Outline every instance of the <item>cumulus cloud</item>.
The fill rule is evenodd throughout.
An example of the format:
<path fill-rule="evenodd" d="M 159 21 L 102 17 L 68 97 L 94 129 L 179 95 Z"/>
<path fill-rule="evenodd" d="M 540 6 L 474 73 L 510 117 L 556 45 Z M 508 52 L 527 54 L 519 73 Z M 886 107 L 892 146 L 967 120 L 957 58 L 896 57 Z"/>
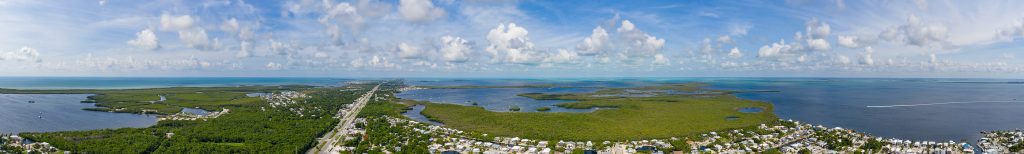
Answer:
<path fill-rule="evenodd" d="M 795 51 L 800 50 L 801 50 L 800 47 L 799 47 L 792 45 L 786 43 L 785 40 L 781 40 L 778 42 L 776 42 L 769 45 L 762 46 L 758 51 L 758 56 L 763 58 L 770 57 L 777 57 L 784 54 L 789 54 Z"/>
<path fill-rule="evenodd" d="M 242 41 L 239 46 L 240 49 L 239 50 L 236 54 L 235 56 L 239 58 L 243 58 L 252 57 L 252 55 L 251 51 L 253 47 L 253 45 L 251 42 L 247 41 Z"/>
<path fill-rule="evenodd" d="M 28 47 L 21 47 L 20 49 L 16 51 L 6 52 L 0 52 L 0 60 L 26 61 L 31 62 L 37 62 L 35 63 L 41 62 L 38 51 L 36 49 Z"/>
<path fill-rule="evenodd" d="M 173 16 L 165 13 L 161 15 L 160 20 L 161 29 L 167 31 L 172 31 L 187 30 L 192 29 L 196 22 L 190 15 Z"/>
<path fill-rule="evenodd" d="M 662 54 L 660 53 L 654 55 L 654 61 L 653 59 L 652 64 L 657 65 L 669 65 L 670 63 L 669 59 Z"/>
<path fill-rule="evenodd" d="M 137 47 L 142 49 L 151 50 L 155 50 L 160 48 L 159 41 L 157 37 L 151 29 L 146 29 L 136 33 L 136 39 L 127 41 L 127 44 L 129 44 Z"/>
<path fill-rule="evenodd" d="M 179 38 L 186 46 L 197 49 L 202 50 L 210 50 L 214 49 L 216 43 L 211 44 L 211 42 L 207 35 L 206 30 L 199 28 L 188 30 L 183 30 L 178 32 Z"/>
<path fill-rule="evenodd" d="M 579 58 L 578 54 L 574 52 L 567 49 L 558 49 L 555 53 L 549 56 L 546 57 L 548 58 L 544 60 L 547 62 L 552 63 L 560 63 L 562 64 L 575 63 L 577 62 Z"/>
<path fill-rule="evenodd" d="M 861 57 L 860 62 L 859 60 L 860 64 L 868 65 L 872 65 L 874 64 L 874 60 L 872 56 L 874 51 L 872 47 L 865 47 L 864 52 Z"/>
<path fill-rule="evenodd" d="M 610 48 L 610 44 L 609 35 L 602 27 L 599 26 L 592 30 L 591 36 L 584 38 L 583 42 L 576 47 L 580 55 L 587 56 L 592 56 L 604 52 Z"/>
<path fill-rule="evenodd" d="M 837 40 L 839 45 L 848 48 L 856 48 L 860 46 L 859 39 L 857 36 L 837 36 Z"/>
<path fill-rule="evenodd" d="M 849 57 L 842 55 L 837 55 L 835 59 L 835 63 L 845 65 L 849 64 L 851 61 Z"/>
<path fill-rule="evenodd" d="M 793 59 L 797 62 L 806 62 L 808 58 L 807 54 L 816 51 L 831 51 L 831 44 L 827 39 L 831 34 L 831 30 L 830 25 L 815 18 L 814 18 L 805 23 L 805 30 L 802 32 L 796 32 L 794 38 L 795 41 L 791 43 L 787 43 L 783 40 L 767 45 L 762 46 L 758 51 L 758 57 L 776 60 L 781 60 L 787 62 L 792 62 Z"/>
<path fill-rule="evenodd" d="M 626 48 L 622 49 L 625 55 L 629 57 L 644 57 L 653 55 L 661 52 L 664 46 L 665 40 L 650 35 L 636 28 L 634 24 L 628 20 L 623 20 L 620 27 L 617 30 L 618 34 L 623 40 L 626 44 Z"/>
<path fill-rule="evenodd" d="M 741 51 L 737 48 L 736 49 L 735 47 L 731 49 L 728 54 L 728 57 L 736 59 L 734 58 L 741 58 L 743 55 Z"/>
<path fill-rule="evenodd" d="M 401 0 L 399 6 L 399 12 L 406 21 L 410 22 L 419 23 L 432 21 L 440 18 L 446 15 L 444 8 L 435 7 L 430 0 Z"/>
<path fill-rule="evenodd" d="M 398 56 L 399 58 L 408 59 L 418 59 L 422 58 L 422 52 L 420 48 L 403 42 L 397 45 L 396 49 L 398 52 Z"/>
<path fill-rule="evenodd" d="M 268 70 L 279 70 L 283 69 L 283 65 L 278 63 L 272 62 L 270 62 L 266 64 L 265 67 Z"/>
<path fill-rule="evenodd" d="M 490 44 L 485 50 L 491 55 L 492 61 L 499 62 L 507 62 L 532 65 L 539 64 L 537 63 L 544 59 L 534 50 L 534 45 L 527 37 L 528 32 L 525 28 L 520 27 L 513 23 L 507 24 L 500 24 L 494 29 L 490 30 L 486 38 Z"/>
<path fill-rule="evenodd" d="M 910 15 L 905 24 L 890 28 L 885 30 L 879 34 L 879 38 L 889 41 L 897 41 L 909 45 L 920 46 L 918 47 L 932 46 L 947 47 L 951 45 L 947 36 L 949 29 L 945 26 L 941 24 L 931 24 L 922 22 L 920 18 L 915 15 Z"/>
<path fill-rule="evenodd" d="M 335 22 L 340 23 L 346 25 L 354 31 L 358 31 L 362 30 L 363 26 L 366 22 L 366 20 L 363 16 L 359 14 L 357 8 L 346 2 L 343 2 L 329 7 L 322 17 L 319 18 L 319 22 L 323 24 L 331 25 Z"/>
<path fill-rule="evenodd" d="M 441 59 L 447 62 L 458 63 L 462 63 L 468 61 L 470 52 L 472 49 L 472 44 L 468 41 L 459 37 L 455 37 L 448 35 L 441 37 L 442 46 L 440 50 L 442 57 Z"/>
<path fill-rule="evenodd" d="M 831 33 L 831 30 L 830 25 L 822 21 L 818 21 L 818 19 L 817 18 L 813 18 L 804 25 L 806 25 L 805 30 L 807 34 L 808 39 L 819 39 L 828 37 Z"/>
<path fill-rule="evenodd" d="M 829 42 L 824 39 L 808 39 L 807 42 L 808 49 L 816 51 L 827 51 L 831 50 L 831 47 Z"/>

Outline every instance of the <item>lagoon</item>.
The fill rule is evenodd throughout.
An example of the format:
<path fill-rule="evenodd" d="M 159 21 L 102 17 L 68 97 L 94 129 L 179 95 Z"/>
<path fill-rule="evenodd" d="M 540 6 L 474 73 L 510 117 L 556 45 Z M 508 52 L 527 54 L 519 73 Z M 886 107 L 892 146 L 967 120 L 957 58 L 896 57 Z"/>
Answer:
<path fill-rule="evenodd" d="M 85 100 L 89 94 L 0 94 L 0 133 L 41 132 L 84 130 L 111 128 L 136 127 L 137 128 L 150 126 L 155 124 L 157 120 L 155 115 L 144 115 L 125 113 L 115 113 L 88 111 L 81 109 L 94 107 L 93 103 L 80 103 L 80 101 Z M 34 103 L 26 103 L 29 101 L 34 101 Z"/>

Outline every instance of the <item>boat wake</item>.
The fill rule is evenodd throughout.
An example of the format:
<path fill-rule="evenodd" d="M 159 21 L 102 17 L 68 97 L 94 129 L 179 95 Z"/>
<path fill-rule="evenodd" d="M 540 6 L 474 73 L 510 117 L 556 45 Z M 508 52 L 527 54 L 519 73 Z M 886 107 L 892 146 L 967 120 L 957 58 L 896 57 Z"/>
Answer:
<path fill-rule="evenodd" d="M 983 103 L 1024 103 L 1024 101 L 968 101 L 964 102 L 953 102 L 933 103 L 916 104 L 896 105 L 892 105 L 872 106 L 867 106 L 865 107 L 872 108 L 882 108 L 901 107 L 905 107 L 924 106 L 939 105 L 958 104 L 962 104 Z"/>

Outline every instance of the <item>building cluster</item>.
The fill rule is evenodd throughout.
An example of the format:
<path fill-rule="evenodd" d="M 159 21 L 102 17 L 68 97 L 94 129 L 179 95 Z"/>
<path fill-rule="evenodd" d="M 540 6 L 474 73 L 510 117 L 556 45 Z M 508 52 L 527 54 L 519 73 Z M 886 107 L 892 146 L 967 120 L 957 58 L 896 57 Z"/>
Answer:
<path fill-rule="evenodd" d="M 485 134 L 474 134 L 454 129 L 398 118 L 387 117 L 394 126 L 406 127 L 421 134 L 430 136 L 431 143 L 428 147 L 432 153 L 482 153 L 493 154 L 516 153 L 535 153 L 539 154 L 584 152 L 589 153 L 750 153 L 764 153 L 771 151 L 782 153 L 934 153 L 948 154 L 974 153 L 973 149 L 968 143 L 921 141 L 914 141 L 877 137 L 847 129 L 837 127 L 831 128 L 810 125 L 790 120 L 782 120 L 776 124 L 767 125 L 763 124 L 755 128 L 740 129 L 718 132 L 711 132 L 692 137 L 627 141 L 552 141 L 536 140 L 517 137 L 489 137 Z M 1016 138 L 1000 138 L 998 143 L 1019 143 L 1023 139 L 1018 130 Z M 994 144 L 997 139 L 987 139 Z M 680 149 L 674 146 L 687 146 Z"/>
<path fill-rule="evenodd" d="M 6 136 L 7 135 L 0 137 L 0 145 L 0 153 L 58 153 L 62 151 L 58 149 L 45 142 L 31 142 L 23 138 L 16 135 Z"/>
<path fill-rule="evenodd" d="M 397 90 L 400 92 L 402 92 L 414 90 L 427 89 L 427 88 L 412 86 L 404 86 L 400 88 Z"/>
<path fill-rule="evenodd" d="M 984 137 L 979 140 L 977 145 L 983 152 L 988 153 L 1024 153 L 1024 131 L 1017 129 L 1019 130 L 1014 130 L 992 131 L 982 132 Z"/>
<path fill-rule="evenodd" d="M 231 110 L 226 108 L 222 108 L 222 110 L 220 111 L 211 112 L 205 115 L 199 115 L 191 113 L 183 112 L 178 113 L 171 115 L 169 115 L 158 118 L 158 121 L 167 120 L 187 120 L 191 121 L 196 120 L 203 120 L 205 121 L 207 119 L 216 118 L 224 114 L 226 114 Z"/>
<path fill-rule="evenodd" d="M 294 104 L 298 103 L 298 98 L 307 98 L 308 96 L 303 93 L 294 91 L 283 91 L 281 92 L 276 92 L 272 94 L 268 95 L 262 95 L 262 98 L 269 102 L 272 107 L 285 106 L 285 105 Z"/>
<path fill-rule="evenodd" d="M 691 153 L 747 153 L 764 152 L 770 150 L 777 150 L 782 153 L 800 153 L 801 151 L 813 153 L 942 153 L 946 154 L 967 153 L 973 153 L 973 149 L 968 143 L 921 141 L 915 141 L 876 137 L 870 135 L 839 127 L 829 128 L 822 126 L 813 126 L 809 124 L 802 124 L 798 121 L 786 120 L 780 125 L 771 126 L 763 124 L 754 130 L 734 130 L 724 133 L 713 132 L 702 135 L 705 140 L 693 142 Z M 729 142 L 719 141 L 724 140 Z"/>

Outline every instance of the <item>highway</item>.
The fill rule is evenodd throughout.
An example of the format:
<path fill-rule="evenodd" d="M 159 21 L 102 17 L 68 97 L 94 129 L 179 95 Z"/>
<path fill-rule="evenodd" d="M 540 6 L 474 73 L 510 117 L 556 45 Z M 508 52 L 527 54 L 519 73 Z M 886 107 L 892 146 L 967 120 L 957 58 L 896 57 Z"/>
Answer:
<path fill-rule="evenodd" d="M 338 114 L 341 118 L 341 120 L 337 126 L 330 132 L 318 139 L 318 145 L 308 151 L 307 154 L 331 154 L 340 153 L 340 149 L 335 144 L 344 140 L 345 136 L 351 128 L 353 128 L 355 124 L 355 120 L 358 114 L 371 98 L 378 89 L 380 85 L 378 85 L 353 102 L 354 106 L 350 109 L 345 108 L 339 109 Z"/>

